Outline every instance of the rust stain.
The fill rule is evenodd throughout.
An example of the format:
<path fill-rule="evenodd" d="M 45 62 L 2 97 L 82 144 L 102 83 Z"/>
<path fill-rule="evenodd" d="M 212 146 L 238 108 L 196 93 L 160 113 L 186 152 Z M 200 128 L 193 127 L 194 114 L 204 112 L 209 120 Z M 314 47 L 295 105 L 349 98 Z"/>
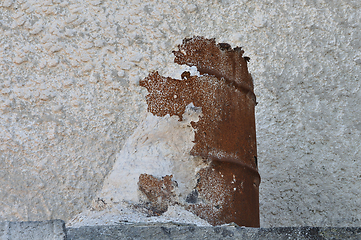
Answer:
<path fill-rule="evenodd" d="M 243 57 L 243 50 L 239 47 L 233 48 L 227 43 L 216 44 L 215 40 L 201 37 L 196 37 L 188 39 L 184 39 L 182 44 L 178 46 L 179 50 L 172 52 L 175 56 L 175 63 L 196 66 L 202 76 L 191 76 L 189 72 L 183 72 L 181 80 L 160 76 L 158 72 L 154 72 L 140 82 L 140 86 L 146 87 L 149 93 L 147 97 L 148 111 L 158 116 L 163 116 L 167 114 L 179 116 L 181 121 L 186 106 L 191 103 L 203 110 L 198 122 L 191 122 L 192 126 L 196 130 L 194 144 L 190 154 L 211 160 L 212 164 L 207 168 L 199 171 L 199 182 L 193 192 L 193 201 L 186 207 L 191 211 L 214 225 L 234 222 L 239 225 L 255 227 L 259 227 L 258 187 L 260 179 L 257 169 L 257 159 L 255 117 L 254 108 L 256 104 L 256 98 L 253 92 L 253 80 L 247 69 L 248 57 Z M 235 177 L 236 183 L 232 182 Z M 194 200 L 196 194 L 198 199 Z"/>
<path fill-rule="evenodd" d="M 149 210 L 149 216 L 155 216 L 160 215 L 168 210 L 168 205 L 173 205 L 175 202 L 176 196 L 175 192 L 176 182 L 172 180 L 173 175 L 167 175 L 160 179 L 148 174 L 140 174 L 138 184 L 139 190 L 145 194 L 148 200 L 143 206 L 145 208 Z"/>

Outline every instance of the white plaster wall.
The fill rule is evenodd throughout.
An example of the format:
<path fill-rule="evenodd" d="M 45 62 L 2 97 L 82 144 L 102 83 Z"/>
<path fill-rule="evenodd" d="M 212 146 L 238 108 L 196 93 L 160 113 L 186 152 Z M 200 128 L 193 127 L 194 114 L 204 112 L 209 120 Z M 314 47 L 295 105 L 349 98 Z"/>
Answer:
<path fill-rule="evenodd" d="M 361 219 L 361 150 L 361 112 L 358 106 L 361 99 L 361 4 L 360 0 L 240 1 L 182 1 L 40 0 L 0 0 L 0 220 L 39 220 L 59 218 L 69 220 L 88 206 L 99 191 L 125 141 L 146 116 L 145 90 L 137 86 L 139 80 L 153 70 L 159 70 L 161 74 L 170 74 L 175 68 L 171 51 L 185 37 L 201 35 L 244 47 L 247 56 L 252 57 L 249 67 L 255 82 L 255 91 L 259 103 L 256 108 L 259 163 L 259 170 L 262 178 L 260 197 L 261 223 L 262 227 L 279 226 L 359 226 Z"/>

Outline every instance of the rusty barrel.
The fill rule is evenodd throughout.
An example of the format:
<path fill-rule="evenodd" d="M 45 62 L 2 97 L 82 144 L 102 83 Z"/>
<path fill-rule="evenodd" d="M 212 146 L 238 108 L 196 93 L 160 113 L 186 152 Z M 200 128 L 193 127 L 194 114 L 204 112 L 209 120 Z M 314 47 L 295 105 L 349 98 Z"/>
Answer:
<path fill-rule="evenodd" d="M 156 71 L 140 82 L 140 85 L 146 87 L 149 92 L 147 96 L 148 110 L 157 116 L 172 115 L 178 115 L 181 119 L 187 105 L 191 103 L 202 108 L 202 114 L 197 122 L 191 122 L 192 126 L 196 130 L 194 144 L 190 154 L 201 157 L 210 162 L 208 167 L 200 170 L 197 174 L 197 184 L 192 193 L 192 198 L 186 208 L 213 225 L 218 225 L 233 222 L 241 226 L 254 227 L 259 227 L 259 191 L 260 177 L 258 173 L 257 158 L 255 116 L 256 97 L 253 91 L 253 81 L 247 67 L 248 57 L 243 57 L 243 51 L 240 47 L 232 48 L 229 44 L 223 43 L 216 44 L 215 40 L 201 37 L 194 37 L 188 39 L 184 39 L 178 51 L 173 51 L 176 63 L 196 66 L 202 76 L 191 76 L 189 72 L 184 72 L 181 80 L 160 76 Z"/>

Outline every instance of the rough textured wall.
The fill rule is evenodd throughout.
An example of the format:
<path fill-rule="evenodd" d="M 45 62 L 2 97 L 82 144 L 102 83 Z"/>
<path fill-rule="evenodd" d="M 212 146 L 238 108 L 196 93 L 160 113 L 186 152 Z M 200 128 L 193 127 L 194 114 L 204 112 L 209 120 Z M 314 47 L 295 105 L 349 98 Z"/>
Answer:
<path fill-rule="evenodd" d="M 255 92 L 259 103 L 256 108 L 259 166 L 262 182 L 260 186 L 261 226 L 359 226 L 361 219 L 360 185 L 361 181 L 361 114 L 359 110 L 361 65 L 361 4 L 359 0 L 328 1 L 324 0 L 278 1 L 152 1 L 68 0 L 5 0 L 0 2 L 0 184 L 0 220 L 34 220 L 56 218 L 69 219 L 88 205 L 101 187 L 106 174 L 111 170 L 116 156 L 127 138 L 146 116 L 145 91 L 137 85 L 151 70 L 159 70 L 162 75 L 170 74 L 175 69 L 170 52 L 185 37 L 200 35 L 243 47 L 247 56 L 252 57 L 249 66 L 255 82 Z"/>

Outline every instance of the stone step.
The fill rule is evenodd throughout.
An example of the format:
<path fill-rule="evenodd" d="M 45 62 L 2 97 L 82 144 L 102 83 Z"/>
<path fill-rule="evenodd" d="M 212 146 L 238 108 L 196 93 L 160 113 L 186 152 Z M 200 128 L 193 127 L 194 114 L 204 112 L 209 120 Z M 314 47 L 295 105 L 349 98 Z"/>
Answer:
<path fill-rule="evenodd" d="M 36 239 L 62 240 L 66 240 L 66 233 L 65 222 L 61 220 L 51 220 L 47 221 L 35 221 L 13 222 L 8 221 L 4 222 L 0 222 L 0 240 L 13 240 L 17 239 L 21 240 Z"/>
<path fill-rule="evenodd" d="M 229 239 L 262 240 L 272 240 L 295 239 L 299 240 L 338 239 L 361 239 L 361 228 L 357 227 L 288 227 L 266 228 L 248 228 L 230 225 L 213 227 L 203 227 L 189 224 L 163 223 L 144 224 L 140 223 L 124 224 L 105 226 L 86 226 L 78 228 L 65 228 L 65 222 L 61 220 L 51 220 L 47 221 L 15 222 L 0 222 L 0 240 L 13 240 L 17 239 L 22 240 L 35 239 L 44 240 L 80 240 L 95 239 L 99 240 L 122 239 L 145 239 L 149 240 L 154 239 L 160 240 L 167 239 Z"/>

